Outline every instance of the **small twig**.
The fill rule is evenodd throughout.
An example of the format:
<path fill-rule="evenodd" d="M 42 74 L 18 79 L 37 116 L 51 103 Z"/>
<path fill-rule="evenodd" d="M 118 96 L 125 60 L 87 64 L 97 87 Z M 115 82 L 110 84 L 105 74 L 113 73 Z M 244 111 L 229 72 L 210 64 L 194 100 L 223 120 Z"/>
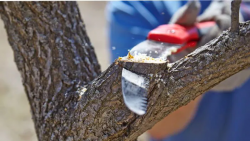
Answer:
<path fill-rule="evenodd" d="M 231 3 L 231 12 L 232 10 L 231 15 L 231 32 L 237 32 L 239 29 L 239 10 L 241 2 L 241 0 L 233 0 Z"/>

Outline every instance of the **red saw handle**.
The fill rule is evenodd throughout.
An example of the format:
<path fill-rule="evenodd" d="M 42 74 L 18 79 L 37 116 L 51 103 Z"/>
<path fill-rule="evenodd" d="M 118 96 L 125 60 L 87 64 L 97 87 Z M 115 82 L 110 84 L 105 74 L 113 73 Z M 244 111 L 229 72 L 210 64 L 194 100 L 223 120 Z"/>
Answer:
<path fill-rule="evenodd" d="M 204 22 L 198 23 L 193 26 L 191 26 L 187 27 L 176 24 L 170 24 L 162 25 L 149 32 L 148 37 L 146 37 L 150 40 L 174 44 L 178 44 L 183 45 L 178 49 L 176 53 L 177 53 L 187 48 L 189 48 L 196 47 L 196 46 L 198 42 L 201 38 L 204 35 L 214 26 L 217 24 L 213 21 L 207 21 L 209 22 Z"/>

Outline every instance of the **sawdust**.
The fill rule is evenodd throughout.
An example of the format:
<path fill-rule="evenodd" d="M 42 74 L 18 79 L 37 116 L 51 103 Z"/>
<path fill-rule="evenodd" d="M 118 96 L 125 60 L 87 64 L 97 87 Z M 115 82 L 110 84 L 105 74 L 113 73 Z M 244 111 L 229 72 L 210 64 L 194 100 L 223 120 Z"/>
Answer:
<path fill-rule="evenodd" d="M 166 63 L 167 61 L 162 58 L 155 58 L 148 56 L 145 54 L 143 54 L 139 53 L 133 56 L 134 55 L 131 55 L 130 51 L 127 56 L 123 57 L 119 57 L 118 60 L 123 61 L 133 62 L 148 63 Z"/>

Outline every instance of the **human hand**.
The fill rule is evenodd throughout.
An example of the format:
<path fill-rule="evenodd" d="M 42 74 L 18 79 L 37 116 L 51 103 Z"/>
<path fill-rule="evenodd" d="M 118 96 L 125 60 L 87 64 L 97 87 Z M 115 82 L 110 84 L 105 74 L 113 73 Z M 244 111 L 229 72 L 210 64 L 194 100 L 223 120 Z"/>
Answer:
<path fill-rule="evenodd" d="M 185 26 L 191 26 L 195 24 L 196 22 L 215 21 L 216 23 L 217 24 L 208 30 L 204 32 L 207 32 L 203 35 L 198 43 L 197 47 L 199 47 L 207 43 L 211 40 L 219 36 L 222 32 L 230 27 L 230 19 L 231 21 L 230 12 L 230 1 L 226 1 L 214 0 L 209 6 L 203 13 L 202 15 L 198 16 L 198 14 L 200 10 L 200 2 L 198 1 L 190 1 L 185 5 L 178 10 L 171 19 L 169 23 L 172 24 L 179 24 Z M 171 61 L 169 62 L 174 62 L 185 56 L 195 50 L 195 48 L 189 48 L 177 54 L 172 55 L 167 58 Z M 240 16 L 240 20 L 243 20 L 242 16 Z"/>
<path fill-rule="evenodd" d="M 185 26 L 191 26 L 195 24 L 197 20 L 197 17 L 199 13 L 201 6 L 200 2 L 198 1 L 189 1 L 189 2 L 180 8 L 172 17 L 169 23 L 170 24 L 177 24 Z M 182 58 L 193 51 L 194 51 L 195 48 L 188 48 L 182 51 L 177 54 L 173 54 L 170 56 L 168 56 L 168 60 L 171 62 L 174 62 Z"/>
<path fill-rule="evenodd" d="M 231 1 L 224 1 L 214 0 L 210 5 L 204 12 L 204 13 L 197 18 L 197 22 L 212 21 L 216 21 L 217 25 L 212 28 L 207 34 L 203 36 L 198 45 L 199 46 L 201 46 L 205 44 L 211 40 L 219 36 L 222 32 L 223 31 L 228 29 L 231 25 L 231 11 L 230 7 Z M 231 91 L 242 85 L 250 76 L 250 72 L 248 68 L 234 75 L 223 81 L 211 89 L 211 91 Z M 243 17 L 240 13 L 240 21 L 243 21 Z"/>
<path fill-rule="evenodd" d="M 219 36 L 223 31 L 228 29 L 231 25 L 231 11 L 230 7 L 231 1 L 226 1 L 214 0 L 209 6 L 201 15 L 197 17 L 198 14 L 200 9 L 200 5 L 198 1 L 191 1 L 177 11 L 170 21 L 170 23 L 174 23 L 186 26 L 192 25 L 196 22 L 215 21 L 216 25 L 209 30 L 201 39 L 198 44 L 197 47 L 199 47 L 207 43 L 211 40 Z M 240 72 L 230 77 L 217 85 L 210 90 L 214 91 L 231 91 L 240 86 L 250 77 L 250 72 L 248 69 Z M 195 48 L 188 49 L 183 51 L 177 54 L 171 55 L 168 59 L 172 62 L 176 61 L 183 57 L 192 52 Z M 243 17 L 240 13 L 240 21 L 243 21 Z"/>
<path fill-rule="evenodd" d="M 197 22 L 214 21 L 216 22 L 216 26 L 215 26 L 209 30 L 207 34 L 204 35 L 201 39 L 198 44 L 198 48 L 199 47 L 207 43 L 211 40 L 219 36 L 223 31 L 228 29 L 231 25 L 231 15 L 230 17 L 231 11 L 231 5 L 230 7 L 231 1 L 213 0 L 213 1 L 205 11 L 201 15 L 197 17 Z M 241 21 L 243 19 L 241 15 L 240 17 Z"/>

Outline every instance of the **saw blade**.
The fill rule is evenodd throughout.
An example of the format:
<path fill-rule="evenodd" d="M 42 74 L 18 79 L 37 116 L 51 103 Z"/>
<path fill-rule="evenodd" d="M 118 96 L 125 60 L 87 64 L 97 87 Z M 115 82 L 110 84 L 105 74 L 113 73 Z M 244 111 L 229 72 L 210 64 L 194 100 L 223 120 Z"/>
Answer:
<path fill-rule="evenodd" d="M 130 110 L 139 115 L 142 115 L 146 113 L 147 107 L 147 94 L 148 90 L 149 80 L 146 76 L 139 75 L 128 70 L 124 68 L 123 67 L 122 74 L 122 90 L 124 101 L 126 105 Z"/>
<path fill-rule="evenodd" d="M 146 76 L 135 73 L 123 68 L 122 73 L 122 90 L 124 101 L 126 105 L 130 110 L 139 115 L 142 115 L 146 113 L 147 107 L 147 100 L 148 86 L 150 81 Z M 173 51 L 174 52 L 178 50 L 182 45 L 171 44 L 167 43 L 163 43 L 155 41 L 146 40 L 137 45 L 131 49 L 130 53 L 134 56 L 140 54 L 145 54 L 148 56 L 155 58 L 161 58 L 166 61 L 167 56 L 171 55 Z"/>
<path fill-rule="evenodd" d="M 161 58 L 166 60 L 167 56 L 171 55 L 172 53 L 177 51 L 177 50 L 183 46 L 185 45 L 183 44 L 174 44 L 159 42 L 157 41 L 147 40 L 140 43 L 134 47 L 130 50 L 131 55 L 137 55 L 138 53 L 142 54 L 146 54 L 148 56 L 155 58 Z"/>

